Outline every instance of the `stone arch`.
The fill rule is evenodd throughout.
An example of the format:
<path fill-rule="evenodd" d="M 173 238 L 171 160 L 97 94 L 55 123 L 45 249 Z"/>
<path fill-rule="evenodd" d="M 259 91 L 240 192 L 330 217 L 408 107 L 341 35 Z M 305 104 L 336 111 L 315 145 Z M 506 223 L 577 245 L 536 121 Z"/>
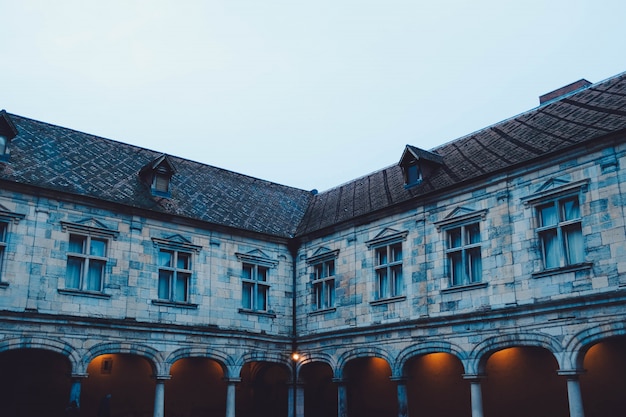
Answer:
<path fill-rule="evenodd" d="M 84 372 L 83 364 L 76 349 L 70 345 L 58 339 L 50 339 L 39 337 L 21 337 L 19 338 L 13 338 L 2 340 L 0 343 L 0 352 L 18 349 L 41 349 L 55 352 L 64 356 L 69 360 L 73 374 L 80 374 Z"/>
<path fill-rule="evenodd" d="M 485 365 L 490 354 L 496 351 L 511 347 L 528 347 L 528 346 L 545 348 L 555 356 L 558 365 L 562 370 L 563 358 L 563 349 L 561 343 L 555 338 L 549 335 L 538 333 L 512 333 L 491 337 L 478 344 L 470 354 L 466 366 L 466 373 L 475 375 L 483 373 Z"/>
<path fill-rule="evenodd" d="M 447 353 L 451 354 L 459 359 L 465 368 L 465 363 L 468 355 L 459 347 L 449 342 L 443 341 L 432 341 L 430 342 L 420 343 L 416 345 L 412 345 L 404 349 L 398 356 L 392 366 L 392 376 L 397 377 L 403 377 L 404 375 L 406 363 L 413 357 L 432 353 Z"/>
<path fill-rule="evenodd" d="M 198 357 L 210 359 L 216 361 L 221 367 L 224 373 L 224 378 L 232 378 L 231 371 L 236 368 L 234 359 L 226 353 L 212 348 L 188 347 L 184 348 L 180 348 L 169 354 L 165 361 L 168 371 L 174 363 L 180 359 L 194 357 Z"/>
<path fill-rule="evenodd" d="M 382 349 L 375 347 L 361 347 L 356 349 L 350 350 L 346 352 L 340 356 L 337 362 L 337 366 L 335 369 L 335 378 L 340 379 L 343 377 L 343 371 L 347 363 L 351 360 L 364 357 L 376 357 L 384 360 L 388 363 L 391 368 L 394 362 L 388 352 Z"/>
<path fill-rule="evenodd" d="M 609 322 L 584 330 L 573 336 L 567 344 L 565 349 L 566 353 L 564 364 L 562 369 L 571 370 L 582 370 L 584 357 L 588 350 L 595 344 L 600 341 L 611 337 L 620 336 L 626 336 L 626 323 L 622 322 Z"/>
<path fill-rule="evenodd" d="M 165 361 L 162 354 L 157 350 L 149 346 L 136 343 L 118 342 L 104 342 L 96 345 L 90 348 L 84 356 L 83 361 L 84 370 L 85 370 L 91 361 L 98 356 L 105 354 L 130 354 L 140 356 L 148 360 L 156 377 L 165 376 L 169 376 L 169 366 Z"/>
<path fill-rule="evenodd" d="M 337 367 L 337 362 L 332 355 L 325 353 L 316 352 L 318 353 L 303 355 L 302 359 L 297 363 L 296 369 L 296 373 L 299 378 L 300 371 L 302 367 L 308 364 L 316 362 L 321 362 L 329 365 L 332 370 L 334 375 Z"/>

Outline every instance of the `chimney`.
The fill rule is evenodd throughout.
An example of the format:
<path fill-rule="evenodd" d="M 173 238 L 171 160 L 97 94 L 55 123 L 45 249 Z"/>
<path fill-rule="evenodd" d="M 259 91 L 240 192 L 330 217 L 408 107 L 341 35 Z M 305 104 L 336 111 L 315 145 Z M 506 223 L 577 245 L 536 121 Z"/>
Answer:
<path fill-rule="evenodd" d="M 562 97 L 566 95 L 585 88 L 592 84 L 592 83 L 584 79 L 581 79 L 577 81 L 553 91 L 545 94 L 539 97 L 540 105 L 542 105 L 548 102 L 553 101 Z"/>

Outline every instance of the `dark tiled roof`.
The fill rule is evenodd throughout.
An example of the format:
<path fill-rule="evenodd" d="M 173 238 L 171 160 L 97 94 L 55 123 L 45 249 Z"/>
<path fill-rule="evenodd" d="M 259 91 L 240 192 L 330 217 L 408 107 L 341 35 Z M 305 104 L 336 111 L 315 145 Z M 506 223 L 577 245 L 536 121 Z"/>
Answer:
<path fill-rule="evenodd" d="M 423 196 L 561 151 L 571 146 L 593 140 L 626 129 L 626 72 L 604 82 L 596 84 L 512 118 L 431 150 L 441 157 L 442 163 L 418 185 L 405 189 L 401 168 L 396 164 L 314 196 L 310 192 L 280 185 L 180 158 L 167 156 L 176 172 L 172 179 L 171 198 L 155 197 L 139 178 L 140 170 L 160 157 L 160 153 L 14 115 L 9 116 L 19 134 L 11 142 L 11 156 L 9 162 L 0 162 L 0 180 L 40 187 L 51 190 L 96 198 L 133 207 L 200 220 L 214 224 L 286 238 L 311 233 L 387 209 Z"/>
<path fill-rule="evenodd" d="M 160 153 L 14 115 L 9 115 L 19 134 L 11 142 L 11 154 L 9 162 L 0 162 L 0 179 L 12 182 L 27 184 L 51 190 L 96 198 L 133 207 L 178 215 L 211 223 L 281 237 L 292 237 L 304 213 L 311 198 L 310 192 L 269 182 L 180 158 L 167 156 L 177 170 L 171 181 L 171 198 L 154 197 L 147 186 L 140 181 L 139 173 L 142 168 L 159 157 Z"/>
<path fill-rule="evenodd" d="M 468 181 L 555 153 L 574 145 L 594 140 L 606 135 L 626 129 L 626 72 L 610 79 L 544 105 L 525 113 L 431 150 L 443 158 L 443 165 L 431 174 L 419 185 L 409 188 L 404 188 L 402 171 L 398 165 L 391 166 L 315 196 L 298 230 L 298 235 L 304 235 L 360 216 L 378 211 Z"/>

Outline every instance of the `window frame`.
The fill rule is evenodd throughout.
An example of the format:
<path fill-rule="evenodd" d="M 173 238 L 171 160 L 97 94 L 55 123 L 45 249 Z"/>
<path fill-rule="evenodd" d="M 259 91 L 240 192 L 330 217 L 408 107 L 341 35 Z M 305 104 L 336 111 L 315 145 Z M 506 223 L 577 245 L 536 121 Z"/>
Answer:
<path fill-rule="evenodd" d="M 12 224 L 17 224 L 20 220 L 25 218 L 25 215 L 9 211 L 4 206 L 0 205 L 0 221 L 3 225 L 2 236 L 0 243 L 0 288 L 6 288 L 10 285 L 6 278 L 6 259 L 9 248 L 9 243 L 11 232 Z"/>
<path fill-rule="evenodd" d="M 537 278 L 565 272 L 589 269 L 594 263 L 585 261 L 585 254 L 584 235 L 582 234 L 584 218 L 584 195 L 588 190 L 590 179 L 584 179 L 576 181 L 569 181 L 558 178 L 550 178 L 539 187 L 536 192 L 528 196 L 521 198 L 521 201 L 526 207 L 531 209 L 530 222 L 533 228 L 536 241 L 537 253 L 538 262 L 542 265 L 540 271 L 532 273 L 533 278 Z M 559 266 L 553 267 L 546 267 L 545 253 L 539 232 L 549 230 L 541 227 L 539 208 L 548 204 L 552 201 L 566 200 L 574 197 L 578 199 L 579 218 L 569 223 L 570 226 L 574 224 L 580 224 L 580 232 L 582 240 L 582 247 L 581 262 L 571 264 L 567 264 L 561 255 L 559 259 Z"/>
<path fill-rule="evenodd" d="M 445 235 L 446 246 L 445 251 L 447 261 L 446 266 L 446 274 L 449 280 L 449 288 L 468 286 L 479 284 L 483 281 L 482 252 L 482 233 L 480 225 L 481 221 L 478 217 L 461 222 L 456 222 L 443 228 Z M 468 229 L 473 226 L 477 226 L 478 242 L 472 242 Z M 452 232 L 457 230 L 459 231 L 458 235 L 460 241 L 457 246 L 453 246 L 452 239 Z M 476 258 L 479 260 L 479 276 L 475 277 L 476 273 L 474 267 Z M 457 257 L 460 270 L 461 276 L 457 279 L 455 260 Z M 478 251 L 478 257 L 472 257 L 472 253 Z"/>
<path fill-rule="evenodd" d="M 271 289 L 270 277 L 271 277 L 270 271 L 278 266 L 278 261 L 272 260 L 261 251 L 256 250 L 251 253 L 235 253 L 236 257 L 241 263 L 241 271 L 240 275 L 241 289 L 241 306 L 238 312 L 266 315 L 276 317 L 271 308 L 271 299 L 270 295 Z M 249 291 L 248 299 L 250 303 L 246 303 L 244 294 Z M 263 302 L 259 303 L 259 295 L 262 294 Z M 245 272 L 248 267 L 251 272 L 246 276 Z M 263 275 L 258 274 L 260 270 L 264 271 Z M 265 279 L 258 279 L 262 275 Z"/>
<path fill-rule="evenodd" d="M 80 223 L 61 222 L 62 230 L 68 234 L 66 257 L 66 270 L 64 283 L 64 287 L 59 289 L 60 292 L 71 294 L 79 294 L 109 297 L 104 291 L 106 287 L 107 275 L 107 270 L 110 264 L 110 259 L 109 254 L 111 241 L 117 239 L 119 232 L 115 230 L 108 228 L 98 221 L 94 219 L 88 219 Z M 93 261 L 102 263 L 98 289 L 92 289 L 88 287 L 89 281 L 88 275 L 90 270 L 89 265 Z M 70 260 L 75 259 L 80 260 L 81 264 L 78 280 L 78 287 L 68 286 L 70 269 Z M 100 255 L 90 253 L 91 243 L 92 239 L 98 241 L 104 242 L 104 254 Z M 71 243 L 72 237 L 80 237 L 84 238 L 83 251 L 79 252 L 71 251 Z"/>
<path fill-rule="evenodd" d="M 69 232 L 69 244 L 67 254 L 67 261 L 65 283 L 65 289 L 83 292 L 103 293 L 108 258 L 109 239 L 94 235 L 74 232 Z M 70 273 L 75 268 L 70 268 L 71 263 L 77 262 L 78 268 L 77 285 L 70 285 L 70 280 L 75 279 L 70 277 Z M 81 252 L 71 251 L 72 241 L 78 238 L 81 240 Z M 102 254 L 95 254 L 91 252 L 97 246 L 92 242 L 101 242 L 103 246 Z M 97 271 L 97 286 L 93 288 L 91 277 L 92 271 Z M 93 268 L 94 263 L 97 267 Z"/>
<path fill-rule="evenodd" d="M 375 238 L 367 242 L 367 246 L 372 252 L 373 277 L 374 281 L 373 303 L 384 303 L 390 301 L 401 300 L 406 298 L 406 284 L 404 280 L 404 244 L 408 235 L 408 231 L 400 232 L 390 229 L 385 229 Z M 399 253 L 392 249 L 400 247 L 400 258 L 398 259 L 393 255 Z M 379 256 L 385 255 L 384 260 Z M 399 276 L 397 273 L 398 269 L 400 272 Z M 386 279 L 384 283 L 382 279 Z"/>
<path fill-rule="evenodd" d="M 324 248 L 307 260 L 307 264 L 314 269 L 310 275 L 310 279 L 312 291 L 313 311 L 318 312 L 335 309 L 335 290 L 337 274 L 337 261 L 339 250 L 329 250 Z"/>
<path fill-rule="evenodd" d="M 193 244 L 188 240 L 179 235 L 174 235 L 166 238 L 152 238 L 155 249 L 156 269 L 156 298 L 152 300 L 152 304 L 165 306 L 189 308 L 197 308 L 198 304 L 192 302 L 194 280 L 195 276 L 194 270 L 195 258 L 203 247 Z M 178 299 L 176 291 L 176 286 L 179 275 L 185 276 L 185 295 L 182 301 Z M 161 298 L 161 287 L 162 271 L 170 274 L 168 285 L 168 298 Z M 161 253 L 171 253 L 170 261 L 170 265 L 161 265 Z M 186 267 L 179 267 L 178 262 L 181 254 L 187 255 L 187 263 Z"/>

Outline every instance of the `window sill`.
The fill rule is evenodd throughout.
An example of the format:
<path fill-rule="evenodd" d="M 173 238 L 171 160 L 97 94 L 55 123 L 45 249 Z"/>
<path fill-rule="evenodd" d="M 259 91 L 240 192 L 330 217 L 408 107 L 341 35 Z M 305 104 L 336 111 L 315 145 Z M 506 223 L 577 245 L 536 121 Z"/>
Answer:
<path fill-rule="evenodd" d="M 381 299 L 375 300 L 370 302 L 370 305 L 374 306 L 379 305 L 387 304 L 406 300 L 406 296 L 402 295 L 404 296 L 399 296 Z"/>
<path fill-rule="evenodd" d="M 326 308 L 312 311 L 308 313 L 309 316 L 320 315 L 328 313 L 331 313 L 336 311 L 336 308 L 334 307 L 330 307 L 332 308 Z"/>
<path fill-rule="evenodd" d="M 466 291 L 474 289 L 483 288 L 487 287 L 489 285 L 485 282 L 476 282 L 478 283 L 465 284 L 461 285 L 457 285 L 443 289 L 442 288 L 441 293 L 450 293 Z"/>
<path fill-rule="evenodd" d="M 67 295 L 78 296 L 97 298 L 106 299 L 112 298 L 110 294 L 106 294 L 102 292 L 90 291 L 86 291 L 74 289 L 57 289 L 58 293 Z"/>
<path fill-rule="evenodd" d="M 170 307 L 183 308 L 192 309 L 196 309 L 198 308 L 198 304 L 183 302 L 177 302 L 165 300 L 151 300 L 152 304 L 154 305 Z"/>
<path fill-rule="evenodd" d="M 533 273 L 532 276 L 534 278 L 540 278 L 560 274 L 564 273 L 580 271 L 590 269 L 594 264 L 590 262 L 580 263 L 581 264 L 570 265 L 563 267 L 549 269 L 539 272 Z"/>
<path fill-rule="evenodd" d="M 276 318 L 276 314 L 274 312 L 268 311 L 253 310 L 241 308 L 237 311 L 242 314 L 248 314 L 262 316 L 272 318 Z"/>
<path fill-rule="evenodd" d="M 8 282 L 0 282 L 0 289 L 6 288 L 10 285 L 9 284 Z"/>

